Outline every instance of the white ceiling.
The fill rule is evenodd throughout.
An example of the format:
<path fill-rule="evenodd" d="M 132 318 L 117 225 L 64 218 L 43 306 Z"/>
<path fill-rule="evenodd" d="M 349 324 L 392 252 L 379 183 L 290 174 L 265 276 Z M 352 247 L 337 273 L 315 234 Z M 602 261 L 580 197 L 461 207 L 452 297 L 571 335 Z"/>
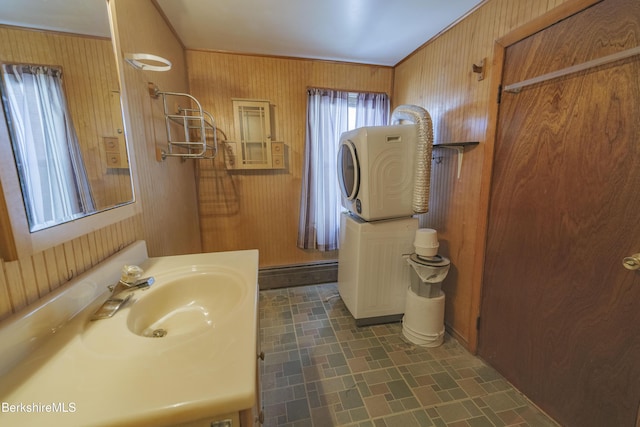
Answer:
<path fill-rule="evenodd" d="M 393 66 L 427 41 L 478 5 L 483 0 L 234 0 L 156 0 L 187 48 L 209 50 L 342 61 Z M 105 0 L 0 0 L 0 23 L 104 36 L 109 34 Z"/>

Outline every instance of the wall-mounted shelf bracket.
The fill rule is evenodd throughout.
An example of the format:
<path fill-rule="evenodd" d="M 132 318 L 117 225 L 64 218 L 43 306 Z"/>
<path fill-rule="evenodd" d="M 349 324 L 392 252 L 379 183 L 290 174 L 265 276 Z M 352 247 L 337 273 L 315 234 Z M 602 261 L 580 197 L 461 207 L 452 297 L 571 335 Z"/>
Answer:
<path fill-rule="evenodd" d="M 458 166 L 457 169 L 457 179 L 460 179 L 460 175 L 465 147 L 477 145 L 480 143 L 477 141 L 472 142 L 465 142 L 445 143 L 433 144 L 433 148 L 441 148 L 452 149 L 456 151 L 457 153 Z"/>

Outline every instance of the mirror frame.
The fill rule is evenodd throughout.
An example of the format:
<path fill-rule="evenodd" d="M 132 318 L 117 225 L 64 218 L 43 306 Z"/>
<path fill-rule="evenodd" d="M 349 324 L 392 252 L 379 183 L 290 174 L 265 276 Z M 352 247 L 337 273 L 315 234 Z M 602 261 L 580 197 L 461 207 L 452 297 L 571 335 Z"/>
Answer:
<path fill-rule="evenodd" d="M 139 185 L 136 170 L 136 164 L 131 135 L 127 96 L 123 83 L 123 62 L 119 54 L 119 48 L 112 16 L 111 3 L 106 0 L 111 33 L 111 39 L 120 87 L 123 122 L 132 183 L 133 201 L 120 205 L 62 224 L 34 232 L 30 232 L 24 203 L 6 120 L 0 119 L 0 258 L 5 261 L 13 261 L 29 257 L 50 248 L 67 242 L 139 214 L 142 212 L 138 194 Z"/>

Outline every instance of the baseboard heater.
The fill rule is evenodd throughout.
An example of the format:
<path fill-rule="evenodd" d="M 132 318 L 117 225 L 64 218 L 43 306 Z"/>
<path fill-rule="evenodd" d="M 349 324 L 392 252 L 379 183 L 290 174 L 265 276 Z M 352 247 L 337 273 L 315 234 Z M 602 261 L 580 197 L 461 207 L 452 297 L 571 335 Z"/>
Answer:
<path fill-rule="evenodd" d="M 285 266 L 259 268 L 258 279 L 260 290 L 299 286 L 337 282 L 338 270 L 338 260 L 334 261 L 326 261 Z"/>

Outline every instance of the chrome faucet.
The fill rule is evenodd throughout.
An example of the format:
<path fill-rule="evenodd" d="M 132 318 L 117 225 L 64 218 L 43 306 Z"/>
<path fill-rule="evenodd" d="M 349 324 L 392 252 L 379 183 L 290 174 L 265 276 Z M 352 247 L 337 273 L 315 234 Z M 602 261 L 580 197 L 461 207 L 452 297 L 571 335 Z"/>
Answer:
<path fill-rule="evenodd" d="M 144 290 L 151 286 L 155 281 L 153 277 L 149 277 L 145 278 L 139 279 L 132 283 L 127 282 L 120 280 L 117 284 L 108 286 L 112 293 L 110 298 L 114 298 L 119 296 L 122 294 L 134 291 L 140 289 Z"/>
<path fill-rule="evenodd" d="M 90 320 L 97 320 L 109 318 L 111 317 L 130 300 L 135 290 L 147 290 L 155 281 L 154 277 L 140 278 L 143 270 L 136 266 L 124 266 L 122 277 L 115 285 L 107 286 L 112 293 L 107 300 L 92 315 Z"/>

